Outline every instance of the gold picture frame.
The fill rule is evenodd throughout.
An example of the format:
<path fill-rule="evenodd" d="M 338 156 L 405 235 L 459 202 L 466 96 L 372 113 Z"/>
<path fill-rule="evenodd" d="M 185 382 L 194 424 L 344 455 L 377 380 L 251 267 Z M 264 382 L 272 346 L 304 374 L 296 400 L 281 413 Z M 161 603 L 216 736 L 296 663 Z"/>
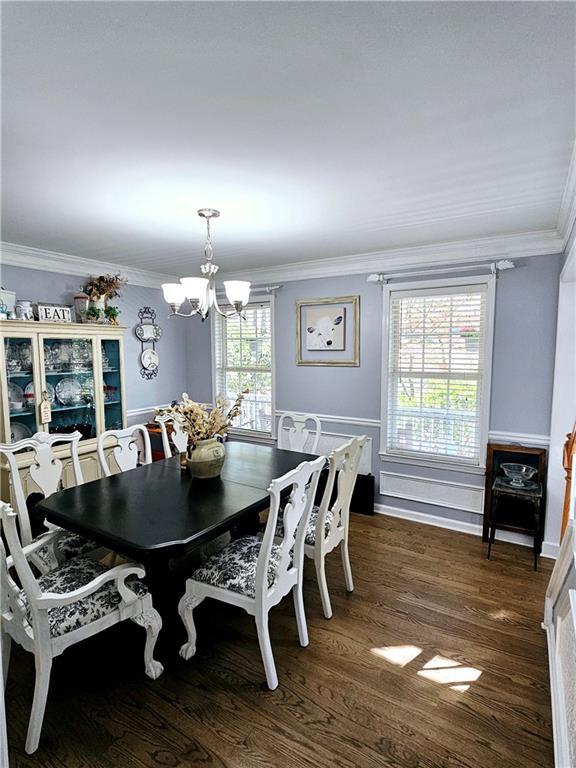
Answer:
<path fill-rule="evenodd" d="M 360 295 L 329 298 L 321 298 L 300 300 L 296 301 L 296 335 L 297 341 L 296 362 L 297 366 L 321 366 L 360 367 Z M 309 353 L 312 351 L 303 349 L 304 336 L 302 332 L 303 320 L 303 309 L 308 308 L 332 307 L 335 305 L 343 305 L 351 310 L 347 313 L 345 336 L 345 344 L 344 353 L 349 350 L 350 356 L 346 357 L 339 351 L 329 358 L 330 348 L 323 349 L 319 357 Z"/>

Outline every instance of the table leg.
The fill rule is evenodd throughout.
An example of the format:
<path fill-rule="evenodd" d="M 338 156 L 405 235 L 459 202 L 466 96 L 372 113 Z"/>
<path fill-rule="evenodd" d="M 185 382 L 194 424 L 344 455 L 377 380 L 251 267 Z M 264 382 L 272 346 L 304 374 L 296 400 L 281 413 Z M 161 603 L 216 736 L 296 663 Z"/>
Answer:
<path fill-rule="evenodd" d="M 491 549 L 495 539 L 496 525 L 497 519 L 498 501 L 499 499 L 498 494 L 494 494 L 492 504 L 490 524 L 490 531 L 489 535 L 488 548 L 487 559 L 490 559 L 491 553 Z"/>
<path fill-rule="evenodd" d="M 534 504 L 534 570 L 538 571 L 538 558 L 541 551 L 541 533 L 540 510 L 540 501 L 535 499 Z"/>

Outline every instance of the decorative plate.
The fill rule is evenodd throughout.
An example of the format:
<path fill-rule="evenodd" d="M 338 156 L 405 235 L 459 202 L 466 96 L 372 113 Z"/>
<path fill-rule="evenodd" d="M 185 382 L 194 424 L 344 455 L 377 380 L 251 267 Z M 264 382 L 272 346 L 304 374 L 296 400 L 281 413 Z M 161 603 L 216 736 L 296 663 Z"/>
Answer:
<path fill-rule="evenodd" d="M 24 388 L 24 397 L 26 402 L 28 406 L 35 406 L 35 400 L 34 385 L 32 381 Z M 46 390 L 48 394 L 50 404 L 53 405 L 56 399 L 54 387 L 48 382 L 46 382 Z"/>
<path fill-rule="evenodd" d="M 22 388 L 16 384 L 10 382 L 8 385 L 8 397 L 10 410 L 19 410 L 23 407 L 24 401 L 24 392 Z"/>
<path fill-rule="evenodd" d="M 141 354 L 141 363 L 143 368 L 147 370 L 154 370 L 158 368 L 159 364 L 159 355 L 155 350 L 151 349 L 145 349 Z"/>
<path fill-rule="evenodd" d="M 33 432 L 27 425 L 19 422 L 14 421 L 10 423 L 11 433 L 11 442 L 14 443 L 18 441 L 32 436 Z"/>
<path fill-rule="evenodd" d="M 140 341 L 158 341 L 162 336 L 163 331 L 161 327 L 155 324 L 141 324 L 136 326 L 135 327 L 135 334 Z"/>
<path fill-rule="evenodd" d="M 82 386 L 78 380 L 73 377 L 61 379 L 56 385 L 55 392 L 58 400 L 63 406 L 78 405 L 82 400 Z"/>

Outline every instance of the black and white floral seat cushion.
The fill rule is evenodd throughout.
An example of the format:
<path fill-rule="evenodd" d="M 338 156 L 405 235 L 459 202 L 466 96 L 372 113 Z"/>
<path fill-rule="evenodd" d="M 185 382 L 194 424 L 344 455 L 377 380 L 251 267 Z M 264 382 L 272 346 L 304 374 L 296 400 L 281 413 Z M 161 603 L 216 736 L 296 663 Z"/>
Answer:
<path fill-rule="evenodd" d="M 246 536 L 232 542 L 219 552 L 209 557 L 203 565 L 192 573 L 191 579 L 197 581 L 207 583 L 220 588 L 230 590 L 251 597 L 255 597 L 255 581 L 257 561 L 263 539 L 256 536 Z M 272 587 L 276 579 L 280 559 L 281 547 L 273 543 L 268 568 L 268 588 Z"/>
<path fill-rule="evenodd" d="M 114 611 L 122 600 L 114 581 L 110 581 L 88 597 L 65 606 L 48 609 L 50 632 L 52 637 L 62 635 L 88 624 Z M 86 557 L 78 557 L 67 562 L 58 568 L 38 579 L 39 586 L 42 591 L 63 594 L 79 588 L 85 585 L 108 569 L 98 562 Z M 140 597 L 146 596 L 148 590 L 144 583 L 133 576 L 126 579 L 126 585 Z M 31 624 L 31 609 L 27 607 L 27 618 Z M 27 604 L 27 599 L 25 593 L 22 600 Z"/>
<path fill-rule="evenodd" d="M 319 506 L 314 506 L 309 519 L 306 530 L 305 543 L 312 546 L 315 544 L 316 526 L 319 510 Z M 326 514 L 325 527 L 325 536 L 329 533 L 330 527 L 334 517 L 333 511 L 329 509 Z M 280 519 L 277 524 L 276 531 L 276 536 L 283 537 L 284 533 L 283 520 Z"/>
<path fill-rule="evenodd" d="M 58 539 L 55 548 L 57 552 L 61 554 L 63 560 L 68 560 L 88 553 L 100 547 L 96 542 L 90 540 L 78 534 L 67 531 Z M 51 564 L 50 551 L 48 547 L 44 547 L 36 552 L 37 557 L 49 567 Z"/>

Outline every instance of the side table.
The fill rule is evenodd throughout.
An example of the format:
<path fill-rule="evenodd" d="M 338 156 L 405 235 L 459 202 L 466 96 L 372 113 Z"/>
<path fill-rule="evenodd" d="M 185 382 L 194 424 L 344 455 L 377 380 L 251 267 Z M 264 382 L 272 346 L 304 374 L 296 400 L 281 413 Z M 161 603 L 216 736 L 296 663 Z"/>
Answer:
<path fill-rule="evenodd" d="M 499 526 L 498 513 L 501 500 L 514 498 L 524 502 L 532 508 L 532 531 L 534 539 L 534 570 L 538 569 L 538 558 L 541 552 L 542 536 L 540 513 L 541 502 L 543 494 L 543 488 L 542 483 L 532 482 L 523 487 L 513 487 L 506 477 L 495 477 L 492 489 L 492 514 L 487 558 L 490 559 L 491 549 L 495 539 L 496 530 Z"/>

